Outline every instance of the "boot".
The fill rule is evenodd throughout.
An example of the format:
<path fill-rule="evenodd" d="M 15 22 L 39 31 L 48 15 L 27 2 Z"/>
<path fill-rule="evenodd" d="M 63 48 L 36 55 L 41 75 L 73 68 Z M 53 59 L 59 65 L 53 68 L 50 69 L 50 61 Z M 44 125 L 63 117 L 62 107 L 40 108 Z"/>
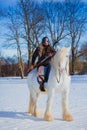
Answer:
<path fill-rule="evenodd" d="M 41 91 L 45 91 L 44 87 L 44 83 L 42 81 L 40 84 L 40 89 Z"/>

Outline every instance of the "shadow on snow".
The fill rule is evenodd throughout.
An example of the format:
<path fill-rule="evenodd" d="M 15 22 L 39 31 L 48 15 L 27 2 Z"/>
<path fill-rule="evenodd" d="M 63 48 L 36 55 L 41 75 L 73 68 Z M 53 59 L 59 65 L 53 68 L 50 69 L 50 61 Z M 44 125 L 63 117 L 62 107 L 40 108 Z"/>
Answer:
<path fill-rule="evenodd" d="M 27 119 L 37 121 L 43 121 L 43 119 L 41 118 L 37 118 L 28 114 L 27 112 L 20 112 L 6 111 L 0 111 L 0 118 L 7 118 L 20 119 Z"/>

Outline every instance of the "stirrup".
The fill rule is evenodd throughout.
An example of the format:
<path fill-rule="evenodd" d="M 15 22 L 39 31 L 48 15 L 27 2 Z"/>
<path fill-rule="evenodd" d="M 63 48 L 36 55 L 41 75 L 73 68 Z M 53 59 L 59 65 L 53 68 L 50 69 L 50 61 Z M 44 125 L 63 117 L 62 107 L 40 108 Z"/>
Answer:
<path fill-rule="evenodd" d="M 44 83 L 44 75 L 38 75 L 37 79 L 38 79 L 39 84 Z"/>
<path fill-rule="evenodd" d="M 44 80 L 44 75 L 40 75 L 38 76 L 43 82 Z"/>

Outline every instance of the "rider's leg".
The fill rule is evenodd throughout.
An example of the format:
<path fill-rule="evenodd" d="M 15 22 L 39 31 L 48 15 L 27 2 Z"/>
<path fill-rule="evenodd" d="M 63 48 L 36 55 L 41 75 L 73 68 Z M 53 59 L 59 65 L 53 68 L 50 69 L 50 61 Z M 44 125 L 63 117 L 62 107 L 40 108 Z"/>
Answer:
<path fill-rule="evenodd" d="M 46 83 L 48 80 L 51 67 L 51 65 L 49 63 L 45 68 L 45 79 Z"/>
<path fill-rule="evenodd" d="M 38 78 L 40 85 L 40 89 L 41 91 L 45 91 L 44 86 L 44 66 L 40 66 L 38 69 Z"/>

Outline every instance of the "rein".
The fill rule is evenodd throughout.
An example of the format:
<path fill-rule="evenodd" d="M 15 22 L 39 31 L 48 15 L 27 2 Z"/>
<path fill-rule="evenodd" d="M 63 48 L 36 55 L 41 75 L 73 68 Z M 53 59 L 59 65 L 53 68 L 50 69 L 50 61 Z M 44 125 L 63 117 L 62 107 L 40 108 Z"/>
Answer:
<path fill-rule="evenodd" d="M 61 74 L 62 72 L 61 73 L 59 69 L 59 81 L 57 77 L 56 78 L 57 82 L 60 83 Z M 67 68 L 68 62 L 67 61 L 64 71 L 65 69 L 66 74 L 67 72 Z"/>
<path fill-rule="evenodd" d="M 60 80 L 60 77 L 61 75 L 59 71 L 59 81 L 57 77 L 56 78 L 56 79 L 59 84 Z"/>

